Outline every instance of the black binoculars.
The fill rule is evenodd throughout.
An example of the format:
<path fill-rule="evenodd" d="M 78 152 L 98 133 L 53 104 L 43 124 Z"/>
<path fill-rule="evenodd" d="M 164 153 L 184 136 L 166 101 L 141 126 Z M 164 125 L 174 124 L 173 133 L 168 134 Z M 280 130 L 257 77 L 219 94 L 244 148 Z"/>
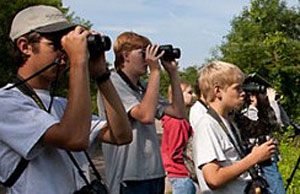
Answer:
<path fill-rule="evenodd" d="M 179 48 L 173 48 L 173 46 L 169 44 L 167 45 L 161 45 L 158 50 L 158 53 L 161 53 L 163 51 L 165 52 L 163 56 L 162 55 L 162 60 L 168 61 L 172 61 L 176 59 L 180 58 L 181 54 L 181 52 Z"/>
<path fill-rule="evenodd" d="M 101 52 L 104 52 L 110 50 L 112 44 L 110 39 L 108 36 L 97 34 L 92 34 L 88 36 L 87 39 L 88 48 L 90 55 L 91 58 L 97 58 Z"/>
<path fill-rule="evenodd" d="M 167 61 L 172 61 L 176 59 L 180 58 L 181 54 L 181 52 L 179 48 L 173 48 L 173 46 L 169 44 L 167 45 L 163 45 L 159 46 L 158 53 L 161 53 L 163 51 L 165 52 L 163 56 L 161 58 L 162 60 Z M 145 59 L 145 50 L 141 51 L 143 52 L 143 56 Z"/>

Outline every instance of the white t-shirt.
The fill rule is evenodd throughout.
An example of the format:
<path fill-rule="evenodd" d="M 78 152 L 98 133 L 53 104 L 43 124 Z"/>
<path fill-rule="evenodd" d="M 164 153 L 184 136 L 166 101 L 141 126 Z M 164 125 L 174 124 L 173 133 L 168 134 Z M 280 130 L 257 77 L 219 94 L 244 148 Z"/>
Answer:
<path fill-rule="evenodd" d="M 157 135 L 155 125 L 151 124 L 146 125 L 136 120 L 130 119 L 131 123 L 133 135 L 133 139 L 131 143 L 127 145 L 118 146 L 109 144 L 102 143 L 103 154 L 106 166 L 106 178 L 111 194 L 118 194 L 121 182 L 132 180 L 146 180 L 158 178 L 165 176 L 160 151 L 160 146 Z M 111 79 L 122 101 L 127 113 L 134 107 L 140 103 L 144 95 L 143 91 L 140 93 L 131 89 L 116 72 L 112 72 Z M 158 102 L 157 112 L 163 111 L 165 103 L 162 99 Z M 98 94 L 98 105 L 101 104 L 100 98 Z"/>
<path fill-rule="evenodd" d="M 250 119 L 254 121 L 257 121 L 258 119 L 258 109 L 254 106 L 250 105 L 247 109 L 242 112 L 244 112 L 244 116 L 245 116 Z"/>
<path fill-rule="evenodd" d="M 193 147 L 194 159 L 197 171 L 196 171 L 201 190 L 205 194 L 242 194 L 247 183 L 247 181 L 251 179 L 250 175 L 247 173 L 242 174 L 236 179 L 228 183 L 221 188 L 215 190 L 211 190 L 207 185 L 204 179 L 202 172 L 199 168 L 206 164 L 215 160 L 217 160 L 221 166 L 229 166 L 240 160 L 240 158 L 234 146 L 231 142 L 227 135 L 217 121 L 213 118 L 206 112 L 201 119 L 201 121 L 195 126 L 194 143 Z M 233 134 L 227 122 L 223 123 L 226 125 L 230 134 Z"/>
<path fill-rule="evenodd" d="M 200 121 L 202 116 L 207 112 L 207 108 L 200 102 L 198 100 L 191 106 L 189 116 L 189 121 L 193 129 L 195 130 L 195 127 L 199 121 Z"/>
<path fill-rule="evenodd" d="M 50 194 L 69 194 L 82 187 L 84 184 L 76 169 L 64 150 L 47 145 L 42 145 L 39 141 L 48 128 L 59 122 L 63 114 L 67 101 L 63 98 L 55 97 L 50 114 L 39 108 L 37 104 L 29 96 L 25 96 L 22 92 L 15 88 L 8 90 L 0 88 L 0 105 L 2 113 L 0 117 L 0 181 L 4 182 L 15 169 L 21 157 L 30 160 L 28 165 L 13 187 L 7 189 L 7 194 L 33 194 L 37 193 Z M 100 130 L 107 122 L 96 117 L 93 117 L 90 138 L 91 141 L 95 139 Z M 46 108 L 49 106 L 50 98 L 48 91 L 42 90 L 35 90 L 42 101 Z M 87 161 L 82 152 L 73 153 L 83 170 L 87 170 Z"/>

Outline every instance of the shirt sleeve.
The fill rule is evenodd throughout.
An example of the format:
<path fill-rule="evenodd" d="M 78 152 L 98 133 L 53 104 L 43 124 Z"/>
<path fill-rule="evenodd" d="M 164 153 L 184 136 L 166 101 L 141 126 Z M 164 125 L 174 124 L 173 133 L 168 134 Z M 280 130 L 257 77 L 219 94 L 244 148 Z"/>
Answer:
<path fill-rule="evenodd" d="M 209 118 L 208 114 L 204 115 L 201 121 L 195 126 L 194 139 L 194 144 L 193 149 L 195 153 L 194 158 L 196 166 L 202 168 L 202 166 L 206 164 L 215 160 L 221 162 L 226 160 L 226 157 L 223 151 L 224 149 L 232 147 L 232 146 L 228 144 L 226 146 L 226 141 L 223 141 L 222 135 L 218 134 L 218 130 L 221 130 L 216 123 L 215 123 Z"/>
<path fill-rule="evenodd" d="M 59 122 L 59 119 L 46 112 L 38 107 L 34 101 L 29 97 L 23 95 L 19 92 L 11 90 L 2 93 L 0 97 L 1 99 L 0 104 L 2 112 L 0 116 L 0 140 L 6 144 L 16 152 L 26 159 L 30 159 L 38 154 L 38 150 L 42 149 L 42 145 L 38 143 L 41 138 L 48 129 L 53 125 Z"/>
<path fill-rule="evenodd" d="M 129 113 L 131 109 L 140 103 L 139 99 L 134 95 L 134 91 L 132 91 L 129 87 L 121 78 L 118 74 L 113 72 L 111 76 L 111 81 L 112 79 L 113 84 L 117 91 L 120 97 L 125 109 L 127 113 Z"/>

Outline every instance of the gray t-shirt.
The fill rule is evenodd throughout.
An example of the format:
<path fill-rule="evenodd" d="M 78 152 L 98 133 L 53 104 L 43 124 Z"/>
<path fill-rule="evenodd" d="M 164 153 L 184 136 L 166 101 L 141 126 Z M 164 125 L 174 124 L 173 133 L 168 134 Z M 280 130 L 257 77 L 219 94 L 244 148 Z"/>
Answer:
<path fill-rule="evenodd" d="M 199 167 L 201 167 L 207 163 L 217 160 L 221 166 L 227 166 L 231 165 L 240 160 L 240 158 L 234 146 L 231 142 L 227 135 L 217 121 L 213 118 L 206 112 L 201 119 L 196 125 L 195 128 L 193 152 L 194 154 L 194 160 L 197 170 L 196 171 L 201 190 L 205 194 L 242 194 L 247 183 L 251 178 L 249 174 L 245 173 L 241 175 L 236 179 L 228 183 L 222 187 L 215 190 L 211 190 L 207 185 L 204 179 L 203 174 Z M 223 121 L 232 137 L 235 141 L 235 139 L 228 123 L 223 119 Z"/>
<path fill-rule="evenodd" d="M 111 193 L 115 194 L 119 193 L 120 183 L 129 180 L 147 180 L 166 176 L 164 172 L 160 152 L 160 146 L 156 132 L 155 124 L 150 124 L 146 125 L 136 120 L 132 119 L 131 120 L 133 135 L 133 139 L 131 143 L 127 145 L 117 146 L 103 143 L 102 146 L 106 167 L 106 178 Z M 131 109 L 140 103 L 145 93 L 132 90 L 122 79 L 116 72 L 112 72 L 111 79 L 122 101 L 127 113 L 129 113 Z M 167 102 L 159 100 L 158 111 L 156 112 L 162 112 Z M 98 94 L 98 105 L 101 105 L 100 97 Z"/>
<path fill-rule="evenodd" d="M 0 181 L 4 182 L 14 170 L 19 161 L 21 156 L 30 161 L 27 167 L 13 187 L 7 189 L 7 194 L 32 194 L 36 193 L 51 194 L 71 194 L 76 190 L 83 186 L 83 182 L 76 169 L 64 150 L 46 145 L 42 145 L 39 141 L 48 128 L 59 122 L 64 112 L 66 104 L 66 99 L 57 97 L 54 98 L 51 114 L 50 114 L 39 108 L 35 102 L 30 97 L 26 96 L 16 88 L 9 90 L 4 90 L 3 87 L 0 91 L 0 105 L 2 112 L 0 116 Z M 99 131 L 107 122 L 96 117 L 93 117 L 92 127 L 90 137 L 90 141 L 94 140 Z M 47 108 L 50 101 L 50 97 L 48 91 L 42 90 L 35 91 Z M 87 171 L 87 162 L 82 152 L 73 154 L 83 169 Z"/>

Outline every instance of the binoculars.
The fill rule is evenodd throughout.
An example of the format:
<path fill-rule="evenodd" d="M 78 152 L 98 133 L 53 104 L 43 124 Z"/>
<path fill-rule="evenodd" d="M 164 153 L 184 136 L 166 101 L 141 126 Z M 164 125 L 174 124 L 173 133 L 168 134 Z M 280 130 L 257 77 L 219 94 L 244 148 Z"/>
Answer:
<path fill-rule="evenodd" d="M 88 49 L 90 54 L 91 59 L 92 58 L 96 58 L 98 57 L 100 53 L 110 50 L 112 44 L 110 39 L 108 36 L 97 34 L 90 34 L 87 38 Z"/>
<path fill-rule="evenodd" d="M 110 50 L 111 46 L 112 45 L 111 40 L 108 36 L 97 34 L 92 34 L 87 37 L 87 39 L 88 49 L 90 53 L 90 57 L 93 58 L 94 58 L 98 57 L 101 52 L 104 52 Z M 161 45 L 158 50 L 158 54 L 159 53 L 163 51 L 165 52 L 161 59 L 167 61 L 172 61 L 181 57 L 181 52 L 179 48 L 172 48 L 174 47 L 170 44 L 166 44 L 168 45 Z"/>
<path fill-rule="evenodd" d="M 163 51 L 165 52 L 163 56 L 162 55 L 162 60 L 168 61 L 172 61 L 176 59 L 180 58 L 181 54 L 181 52 L 179 48 L 173 48 L 173 46 L 169 44 L 167 45 L 161 45 L 158 50 L 158 53 L 161 53 Z"/>
<path fill-rule="evenodd" d="M 172 61 L 176 59 L 180 58 L 181 54 L 181 52 L 179 48 L 173 48 L 173 46 L 169 44 L 165 45 L 163 45 L 159 46 L 158 52 L 156 53 L 161 53 L 163 51 L 165 52 L 163 56 L 161 58 L 162 60 L 167 61 Z M 141 51 L 143 52 L 143 58 L 145 58 L 145 50 Z"/>

